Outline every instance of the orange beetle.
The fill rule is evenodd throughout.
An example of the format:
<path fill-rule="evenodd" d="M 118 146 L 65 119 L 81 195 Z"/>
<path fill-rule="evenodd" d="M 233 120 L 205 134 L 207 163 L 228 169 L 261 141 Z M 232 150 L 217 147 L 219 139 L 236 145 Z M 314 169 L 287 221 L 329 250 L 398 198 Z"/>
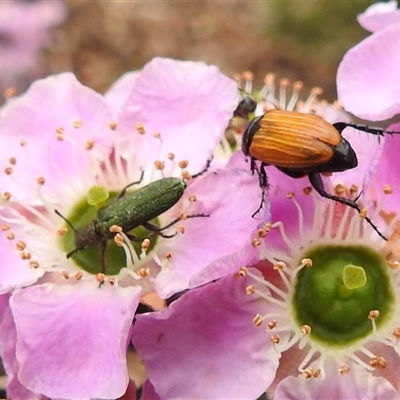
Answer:
<path fill-rule="evenodd" d="M 259 212 L 264 203 L 265 191 L 268 187 L 268 182 L 265 167 L 271 164 L 290 177 L 297 178 L 307 175 L 312 186 L 321 196 L 346 205 L 360 212 L 360 207 L 356 202 L 358 198 L 354 200 L 326 193 L 320 173 L 339 172 L 354 168 L 358 165 L 356 153 L 347 140 L 342 137 L 342 132 L 347 126 L 382 137 L 385 133 L 400 133 L 400 132 L 387 132 L 382 129 L 340 122 L 331 124 L 316 115 L 276 109 L 267 111 L 264 115 L 257 117 L 250 122 L 243 134 L 242 149 L 243 153 L 251 159 L 251 171 L 258 173 L 262 196 L 260 206 L 253 215 Z M 387 240 L 369 218 L 364 218 L 383 239 Z M 261 162 L 258 167 L 256 160 Z"/>

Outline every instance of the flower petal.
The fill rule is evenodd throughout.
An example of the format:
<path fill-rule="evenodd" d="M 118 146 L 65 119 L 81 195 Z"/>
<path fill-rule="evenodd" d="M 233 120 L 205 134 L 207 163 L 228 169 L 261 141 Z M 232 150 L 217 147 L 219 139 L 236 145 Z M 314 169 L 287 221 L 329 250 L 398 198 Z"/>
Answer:
<path fill-rule="evenodd" d="M 203 213 L 209 217 L 191 219 L 186 222 L 187 227 L 184 234 L 172 239 L 164 240 L 157 249 L 157 253 L 164 254 L 172 252 L 173 256 L 167 267 L 163 268 L 155 279 L 155 286 L 160 296 L 166 298 L 193 285 L 197 286 L 238 270 L 241 265 L 246 264 L 254 257 L 246 244 L 251 241 L 251 234 L 263 220 L 252 218 L 260 203 L 261 196 L 257 178 L 253 176 L 247 171 L 240 169 L 224 169 L 209 174 L 196 180 L 187 189 L 188 195 L 195 194 L 197 201 L 191 205 L 190 210 L 187 214 Z M 207 267 L 207 273 L 201 275 L 189 283 L 192 277 L 201 272 Z M 176 209 L 177 215 L 181 213 Z"/>
<path fill-rule="evenodd" d="M 235 82 L 220 72 L 217 67 L 207 65 L 201 62 L 183 61 L 178 61 L 170 59 L 154 58 L 143 69 L 134 84 L 132 94 L 123 107 L 119 122 L 120 130 L 131 138 L 137 123 L 143 124 L 146 134 L 136 134 L 134 146 L 129 147 L 130 155 L 138 160 L 139 165 L 144 166 L 157 160 L 167 160 L 169 153 L 173 153 L 178 161 L 190 159 L 189 172 L 193 174 L 199 172 L 221 138 L 236 107 L 239 102 L 240 96 Z M 160 133 L 162 141 L 154 137 L 154 133 Z"/>
<path fill-rule="evenodd" d="M 107 102 L 113 111 L 116 118 L 120 112 L 122 107 L 128 99 L 132 91 L 136 81 L 140 73 L 139 71 L 132 71 L 122 75 L 118 80 L 113 83 L 104 95 Z"/>
<path fill-rule="evenodd" d="M 7 391 L 8 397 L 17 400 L 38 400 L 40 396 L 30 391 L 22 385 L 18 378 L 18 374 L 19 366 L 15 355 L 16 349 L 16 342 L 17 338 L 13 315 L 11 314 L 11 310 L 9 306 L 9 295 L 0 295 L 0 353 L 7 376 Z"/>
<path fill-rule="evenodd" d="M 400 22 L 400 11 L 397 7 L 397 1 L 395 0 L 384 2 L 379 2 L 371 5 L 362 13 L 357 16 L 357 19 L 360 25 L 365 29 L 371 32 L 375 32 L 387 28 L 389 25 Z"/>
<path fill-rule="evenodd" d="M 149 378 L 160 398 L 165 399 L 179 398 L 224 399 L 253 399 L 260 395 L 273 380 L 278 363 L 279 354 L 270 342 L 270 334 L 262 328 L 254 326 L 251 321 L 257 313 L 264 314 L 271 311 L 273 306 L 264 301 L 246 294 L 245 288 L 250 283 L 248 278 L 231 275 L 185 294 L 163 312 L 139 315 L 133 330 L 133 344 L 143 359 L 148 371 Z"/>
<path fill-rule="evenodd" d="M 17 249 L 18 242 L 23 241 L 33 243 L 38 243 L 37 239 L 41 237 L 42 232 L 40 228 L 32 229 L 25 229 L 31 227 L 28 222 L 24 223 L 22 217 L 20 217 L 21 224 L 14 224 L 10 222 L 5 225 L 5 221 L 9 221 L 13 219 L 17 212 L 3 206 L 0 210 L 0 218 L 3 228 L 8 227 L 7 231 L 2 228 L 0 238 L 0 294 L 11 292 L 13 289 L 27 286 L 35 283 L 38 279 L 44 275 L 44 270 L 40 268 L 32 268 L 29 261 L 40 261 L 20 258 L 22 252 Z M 33 249 L 31 247 L 28 251 Z"/>
<path fill-rule="evenodd" d="M 400 53 L 398 49 L 400 45 L 400 23 L 396 23 L 370 36 L 348 51 L 339 65 L 337 76 L 338 99 L 345 109 L 359 117 L 369 120 L 384 120 L 392 117 L 400 112 L 400 81 L 398 77 L 398 66 L 400 62 Z"/>
<path fill-rule="evenodd" d="M 11 299 L 11 307 L 17 330 L 18 339 L 17 346 L 17 358 L 20 364 L 19 378 L 24 385 L 34 392 L 42 393 L 53 398 L 78 398 L 82 399 L 97 398 L 105 399 L 116 398 L 124 394 L 128 383 L 126 360 L 126 349 L 129 332 L 140 295 L 140 288 L 116 288 L 106 284 L 99 288 L 95 282 L 78 282 L 74 284 L 55 285 L 50 283 L 15 291 Z"/>
<path fill-rule="evenodd" d="M 56 196 L 59 201 L 69 194 L 67 188 L 71 186 L 87 192 L 88 182 L 93 182 L 92 158 L 103 158 L 111 152 L 112 137 L 116 134 L 111 131 L 109 124 L 112 120 L 112 113 L 102 96 L 79 83 L 72 73 L 64 73 L 36 81 L 24 95 L 7 104 L 3 109 L 0 121 L 3 143 L 0 149 L 0 167 L 4 170 L 11 167 L 10 173 L 1 175 L 0 182 L 3 189 L 8 191 L 20 201 L 38 202 L 38 193 L 39 187 L 43 196 L 52 199 Z M 45 177 L 45 185 L 39 186 L 37 177 Z M 94 145 L 90 150 L 86 147 L 91 141 Z M 76 199 L 76 189 L 73 194 Z"/>

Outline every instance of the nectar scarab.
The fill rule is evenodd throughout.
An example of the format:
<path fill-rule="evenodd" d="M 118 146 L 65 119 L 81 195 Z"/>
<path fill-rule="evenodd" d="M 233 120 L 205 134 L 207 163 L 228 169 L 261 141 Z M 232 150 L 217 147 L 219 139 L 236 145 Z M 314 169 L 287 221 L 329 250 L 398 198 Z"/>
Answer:
<path fill-rule="evenodd" d="M 257 117 L 250 122 L 244 132 L 242 140 L 242 150 L 245 155 L 250 157 L 250 166 L 252 173 L 256 172 L 259 177 L 259 183 L 262 190 L 262 197 L 260 205 L 253 215 L 259 212 L 264 203 L 265 191 L 268 187 L 268 181 L 265 167 L 269 165 L 274 166 L 287 175 L 294 178 L 299 178 L 307 175 L 312 186 L 321 196 L 346 205 L 356 210 L 360 213 L 361 209 L 355 200 L 326 193 L 320 173 L 329 173 L 345 171 L 357 167 L 358 163 L 356 153 L 349 143 L 342 135 L 344 128 L 349 127 L 378 136 L 382 136 L 386 133 L 392 134 L 400 132 L 390 132 L 383 129 L 341 122 L 332 125 L 319 116 L 292 111 L 274 109 L 267 111 L 264 115 Z M 387 240 L 367 216 L 363 217 L 383 239 Z M 258 160 L 261 165 L 256 165 Z"/>

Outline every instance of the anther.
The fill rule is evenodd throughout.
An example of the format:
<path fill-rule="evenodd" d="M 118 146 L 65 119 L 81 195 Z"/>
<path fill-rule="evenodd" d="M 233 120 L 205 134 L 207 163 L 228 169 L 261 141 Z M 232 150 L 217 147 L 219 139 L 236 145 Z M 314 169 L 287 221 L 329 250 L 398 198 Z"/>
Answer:
<path fill-rule="evenodd" d="M 272 330 L 273 329 L 277 326 L 277 321 L 275 320 L 270 320 L 272 321 L 268 322 L 268 329 Z"/>
<path fill-rule="evenodd" d="M 8 240 L 14 240 L 15 238 L 15 237 L 14 233 L 10 232 L 11 233 L 8 233 L 6 237 L 7 237 Z"/>
<path fill-rule="evenodd" d="M 276 270 L 282 270 L 286 268 L 286 263 L 282 261 L 278 261 L 275 265 L 274 263 L 273 269 Z"/>
<path fill-rule="evenodd" d="M 182 213 L 180 216 L 180 219 L 183 220 L 187 220 L 187 216 L 188 218 L 187 214 Z"/>
<path fill-rule="evenodd" d="M 151 242 L 149 242 L 151 241 L 147 238 L 142 241 L 141 246 L 142 251 L 146 252 L 147 251 L 149 247 Z"/>
<path fill-rule="evenodd" d="M 294 197 L 294 193 L 292 192 L 288 192 L 286 195 L 286 197 L 290 199 Z"/>
<path fill-rule="evenodd" d="M 197 199 L 195 195 L 190 195 L 189 198 L 188 198 L 191 203 L 193 203 L 197 201 Z"/>
<path fill-rule="evenodd" d="M 114 121 L 113 121 L 109 123 L 109 127 L 110 129 L 115 131 L 117 127 L 117 123 Z"/>
<path fill-rule="evenodd" d="M 386 184 L 385 186 L 384 184 L 383 190 L 384 194 L 392 194 L 393 192 L 393 190 L 391 186 Z"/>
<path fill-rule="evenodd" d="M 61 276 L 65 279 L 69 279 L 70 278 L 68 272 L 64 271 L 60 271 Z"/>
<path fill-rule="evenodd" d="M 321 371 L 320 369 L 314 369 L 310 367 L 308 368 L 306 368 L 303 372 L 304 377 L 307 379 L 312 378 L 316 378 L 320 375 Z"/>
<path fill-rule="evenodd" d="M 242 74 L 243 79 L 248 81 L 252 81 L 254 78 L 254 76 L 252 72 L 250 71 L 244 71 Z"/>
<path fill-rule="evenodd" d="M 398 269 L 400 265 L 400 262 L 398 261 L 393 261 L 389 260 L 387 261 L 390 268 L 393 269 Z"/>
<path fill-rule="evenodd" d="M 304 325 L 300 327 L 300 331 L 301 331 L 303 335 L 307 335 L 307 336 L 311 334 L 311 327 L 308 325 Z"/>
<path fill-rule="evenodd" d="M 259 314 L 257 314 L 253 319 L 253 324 L 256 326 L 260 326 L 263 322 L 263 317 Z"/>
<path fill-rule="evenodd" d="M 275 80 L 275 75 L 273 73 L 269 73 L 265 75 L 264 79 L 264 83 L 268 85 L 271 85 Z"/>
<path fill-rule="evenodd" d="M 45 178 L 43 177 L 38 177 L 37 179 L 37 183 L 40 185 L 44 185 L 45 181 Z"/>
<path fill-rule="evenodd" d="M 359 213 L 360 217 L 362 218 L 366 218 L 367 214 L 367 210 L 366 208 L 362 208 Z"/>
<path fill-rule="evenodd" d="M 105 278 L 105 274 L 103 273 L 97 273 L 95 276 L 96 281 L 100 283 L 103 283 Z"/>
<path fill-rule="evenodd" d="M 157 132 L 153 134 L 154 138 L 161 140 L 161 133 Z"/>
<path fill-rule="evenodd" d="M 246 267 L 242 266 L 241 268 L 240 266 L 239 272 L 239 276 L 245 276 L 247 275 L 247 271 L 248 271 Z"/>
<path fill-rule="evenodd" d="M 114 224 L 115 225 L 112 225 L 109 229 L 110 232 L 114 233 L 118 233 L 122 232 L 122 227 L 119 226 Z"/>
<path fill-rule="evenodd" d="M 378 310 L 372 310 L 369 312 L 368 319 L 373 320 L 379 317 L 379 313 L 380 314 Z"/>
<path fill-rule="evenodd" d="M 266 231 L 263 229 L 258 229 L 257 234 L 259 238 L 265 238 L 266 236 Z"/>
<path fill-rule="evenodd" d="M 11 157 L 9 160 L 9 162 L 11 165 L 15 165 L 16 163 L 16 158 L 15 157 Z"/>
<path fill-rule="evenodd" d="M 168 154 L 167 158 L 172 161 L 174 160 L 175 156 L 175 154 L 173 153 L 168 153 Z"/>
<path fill-rule="evenodd" d="M 4 95 L 5 99 L 8 99 L 15 96 L 16 94 L 17 93 L 15 88 L 14 87 L 10 87 L 8 88 L 4 91 Z"/>
<path fill-rule="evenodd" d="M 11 175 L 12 171 L 13 173 L 13 168 L 11 167 L 6 167 L 4 171 L 7 175 Z"/>
<path fill-rule="evenodd" d="M 25 251 L 21 253 L 20 256 L 22 260 L 29 260 L 31 257 L 31 253 L 30 253 L 26 251 Z"/>
<path fill-rule="evenodd" d="M 94 142 L 93 140 L 89 140 L 87 141 L 85 146 L 86 150 L 91 150 L 94 146 Z"/>
<path fill-rule="evenodd" d="M 290 82 L 289 79 L 285 78 L 282 78 L 279 83 L 282 88 L 287 88 L 285 87 L 289 86 Z"/>
<path fill-rule="evenodd" d="M 190 180 L 192 177 L 187 170 L 183 170 L 185 171 L 182 171 L 182 178 L 186 180 Z"/>
<path fill-rule="evenodd" d="M 303 86 L 303 83 L 301 81 L 297 81 L 293 83 L 293 90 L 296 91 L 300 91 Z"/>
<path fill-rule="evenodd" d="M 400 339 L 400 327 L 396 327 L 393 332 L 392 334 L 396 339 Z"/>
<path fill-rule="evenodd" d="M 60 135 L 63 135 L 64 133 L 64 128 L 60 127 L 56 128 L 55 132 Z"/>
<path fill-rule="evenodd" d="M 124 240 L 121 234 L 117 233 L 114 237 L 114 242 L 115 242 L 117 246 L 121 247 L 124 243 Z"/>
<path fill-rule="evenodd" d="M 183 226 L 178 226 L 176 229 L 177 233 L 182 234 L 186 233 L 185 232 L 185 227 Z"/>
<path fill-rule="evenodd" d="M 246 293 L 247 295 L 251 295 L 255 293 L 255 287 L 252 285 L 248 285 L 246 288 Z"/>
<path fill-rule="evenodd" d="M 144 134 L 146 133 L 144 127 L 142 123 L 136 123 L 136 129 L 139 134 Z"/>
<path fill-rule="evenodd" d="M 345 187 L 341 184 L 337 184 L 334 189 L 335 193 L 339 196 L 344 196 L 345 194 Z"/>
<path fill-rule="evenodd" d="M 253 247 L 257 247 L 261 245 L 261 241 L 257 238 L 253 238 L 251 242 L 251 243 Z"/>
<path fill-rule="evenodd" d="M 187 160 L 183 160 L 179 162 L 178 165 L 181 169 L 187 168 L 188 164 L 189 166 L 189 161 Z"/>
<path fill-rule="evenodd" d="M 338 370 L 341 375 L 344 375 L 350 372 L 350 368 L 346 365 L 342 365 Z"/>
<path fill-rule="evenodd" d="M 280 340 L 280 335 L 276 334 L 275 334 L 271 336 L 270 340 L 272 344 L 279 344 Z"/>
<path fill-rule="evenodd" d="M 20 240 L 16 243 L 17 250 L 21 251 L 25 250 L 26 246 L 26 243 Z"/>
<path fill-rule="evenodd" d="M 5 223 L 5 224 L 2 225 L 2 230 L 5 231 L 6 231 L 10 229 L 9 225 Z"/>
<path fill-rule="evenodd" d="M 36 261 L 30 261 L 29 266 L 30 264 L 30 268 L 38 269 L 37 268 L 39 267 L 39 263 Z"/>
<path fill-rule="evenodd" d="M 358 189 L 359 189 L 358 185 L 354 184 L 352 184 L 349 190 L 350 194 L 353 196 L 354 196 L 358 193 Z"/>
<path fill-rule="evenodd" d="M 322 94 L 323 92 L 322 88 L 319 87 L 315 87 L 311 89 L 311 93 L 312 95 L 316 95 L 317 96 Z"/>
<path fill-rule="evenodd" d="M 75 122 L 74 120 L 73 127 L 77 129 L 81 127 L 83 123 L 82 122 L 81 120 L 76 120 Z"/>
<path fill-rule="evenodd" d="M 303 188 L 303 194 L 308 195 L 312 192 L 312 187 L 310 186 Z"/>
<path fill-rule="evenodd" d="M 173 255 L 172 252 L 168 252 L 166 255 L 166 258 L 168 261 L 172 259 Z"/>
<path fill-rule="evenodd" d="M 166 167 L 165 166 L 163 162 L 161 161 L 155 161 L 154 164 L 156 169 L 161 171 L 162 170 Z"/>
<path fill-rule="evenodd" d="M 115 282 L 115 278 L 110 277 L 108 280 L 108 283 L 112 286 L 114 286 L 116 281 Z"/>
<path fill-rule="evenodd" d="M 306 258 L 302 260 L 301 263 L 303 265 L 307 268 L 312 267 L 313 263 L 311 259 L 310 258 Z"/>
<path fill-rule="evenodd" d="M 27 145 L 27 141 L 25 140 L 21 140 L 20 145 L 21 147 L 25 147 Z"/>
<path fill-rule="evenodd" d="M 58 229 L 56 232 L 57 235 L 63 237 L 61 236 L 65 236 L 68 232 L 68 229 L 65 227 Z"/>
<path fill-rule="evenodd" d="M 83 276 L 83 273 L 81 271 L 77 271 L 74 275 L 74 277 L 76 280 L 80 280 Z"/>
<path fill-rule="evenodd" d="M 57 134 L 57 136 L 56 136 L 58 141 L 63 141 L 64 139 L 64 138 L 63 134 Z"/>
<path fill-rule="evenodd" d="M 143 278 L 144 278 L 150 275 L 150 270 L 147 268 L 141 268 L 140 270 L 139 268 L 138 275 Z"/>
<path fill-rule="evenodd" d="M 5 200 L 9 200 L 11 197 L 11 193 L 9 192 L 4 192 L 2 195 L 3 199 Z"/>
<path fill-rule="evenodd" d="M 382 369 L 386 368 L 387 364 L 387 363 L 384 357 L 374 357 L 370 359 L 370 364 L 373 368 L 377 368 Z"/>

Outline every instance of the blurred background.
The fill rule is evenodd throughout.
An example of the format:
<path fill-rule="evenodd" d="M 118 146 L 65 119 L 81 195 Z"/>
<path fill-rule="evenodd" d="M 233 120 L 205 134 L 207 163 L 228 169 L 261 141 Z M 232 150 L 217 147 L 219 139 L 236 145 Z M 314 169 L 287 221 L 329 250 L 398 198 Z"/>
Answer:
<path fill-rule="evenodd" d="M 34 1 L 0 0 L 0 62 L 8 68 L 0 68 L 0 81 L 3 91 L 10 86 L 15 87 L 18 93 L 25 90 L 30 81 L 39 77 L 68 70 L 74 72 L 82 83 L 102 93 L 124 72 L 139 69 L 154 56 L 161 56 L 187 60 L 200 60 L 217 65 L 225 73 L 229 75 L 250 69 L 254 74 L 256 83 L 261 84 L 266 73 L 273 72 L 279 78 L 285 77 L 294 80 L 300 80 L 304 83 L 303 96 L 307 95 L 310 88 L 320 86 L 325 91 L 321 97 L 331 101 L 336 98 L 335 79 L 338 64 L 346 51 L 369 34 L 357 24 L 356 16 L 367 8 L 373 1 L 278 0 L 274 1 L 215 1 L 211 0 L 177 1 L 82 1 L 40 0 Z M 24 30 L 31 29 L 20 42 L 29 43 L 35 34 L 26 19 L 27 11 L 21 12 L 21 24 L 10 32 L 3 25 L 16 23 L 5 16 L 4 8 L 18 3 L 28 5 L 39 21 L 35 23 L 46 31 L 46 38 L 37 48 L 35 63 L 20 69 L 18 58 L 9 64 L 3 61 L 10 54 L 14 39 L 12 35 L 21 35 Z M 46 25 L 38 6 L 44 7 L 43 3 L 54 11 L 47 11 Z"/>

